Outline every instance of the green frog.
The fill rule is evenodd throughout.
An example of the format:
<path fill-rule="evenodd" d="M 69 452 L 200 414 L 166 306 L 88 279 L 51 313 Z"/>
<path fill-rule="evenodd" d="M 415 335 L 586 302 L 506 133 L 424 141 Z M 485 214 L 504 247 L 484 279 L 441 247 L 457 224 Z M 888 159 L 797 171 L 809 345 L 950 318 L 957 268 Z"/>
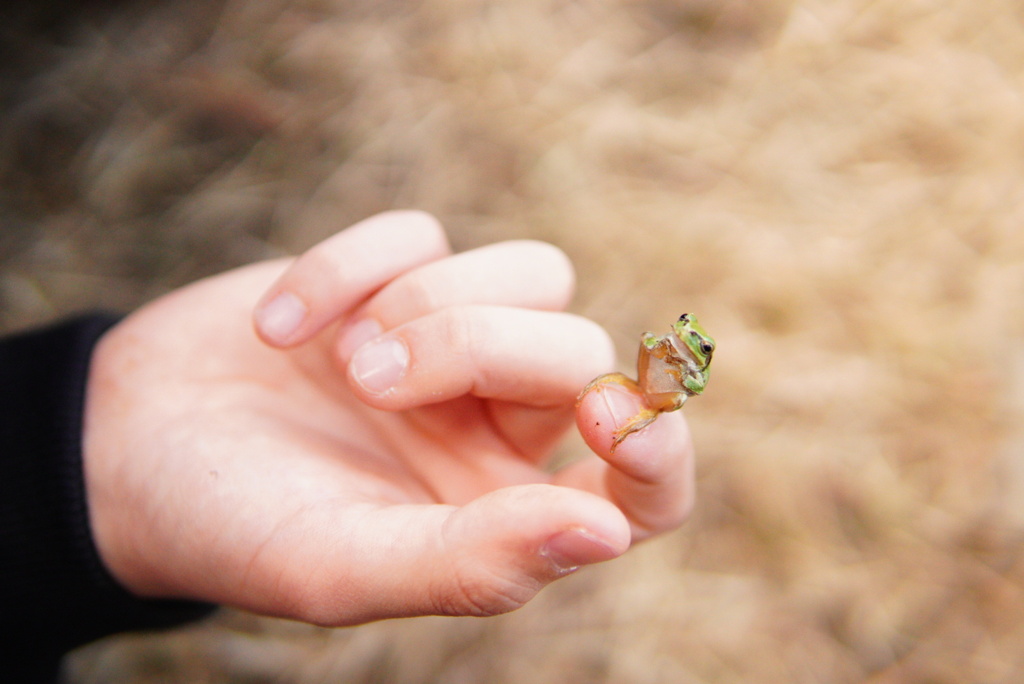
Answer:
<path fill-rule="evenodd" d="M 715 341 L 701 326 L 694 315 L 683 313 L 673 325 L 669 334 L 659 336 L 646 331 L 641 338 L 637 363 L 638 379 L 634 380 L 622 373 L 610 373 L 597 377 L 586 386 L 579 396 L 581 400 L 592 389 L 611 383 L 618 384 L 639 392 L 643 397 L 647 406 L 615 431 L 610 451 L 614 450 L 625 438 L 651 424 L 661 413 L 674 411 L 682 408 L 687 399 L 704 391 L 709 377 L 709 368 L 715 348 Z"/>

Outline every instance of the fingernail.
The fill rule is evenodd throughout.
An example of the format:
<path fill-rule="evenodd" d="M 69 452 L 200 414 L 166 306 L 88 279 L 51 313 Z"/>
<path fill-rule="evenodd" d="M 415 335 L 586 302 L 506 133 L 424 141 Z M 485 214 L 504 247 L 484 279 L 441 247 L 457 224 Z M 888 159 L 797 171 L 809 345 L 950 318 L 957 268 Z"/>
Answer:
<path fill-rule="evenodd" d="M 568 574 L 582 566 L 609 560 L 621 555 L 615 549 L 598 537 L 586 530 L 577 528 L 563 531 L 551 537 L 541 549 L 541 555 L 549 560 L 560 574 Z"/>
<path fill-rule="evenodd" d="M 624 388 L 616 386 L 606 386 L 600 394 L 615 426 L 620 428 L 642 408 L 638 404 L 636 396 Z"/>
<path fill-rule="evenodd" d="M 384 337 L 363 345 L 355 352 L 350 365 L 352 376 L 361 387 L 371 394 L 383 394 L 398 384 L 404 375 L 409 363 L 410 357 L 408 349 L 401 339 L 393 337 Z"/>
<path fill-rule="evenodd" d="M 308 314 L 308 308 L 304 302 L 295 295 L 289 292 L 282 292 L 258 310 L 256 314 L 256 321 L 262 334 L 267 338 L 276 343 L 285 343 L 299 328 Z"/>
<path fill-rule="evenodd" d="M 381 335 L 383 331 L 381 324 L 374 319 L 366 318 L 348 325 L 339 337 L 336 349 L 339 358 L 347 362 L 359 348 L 371 340 Z"/>

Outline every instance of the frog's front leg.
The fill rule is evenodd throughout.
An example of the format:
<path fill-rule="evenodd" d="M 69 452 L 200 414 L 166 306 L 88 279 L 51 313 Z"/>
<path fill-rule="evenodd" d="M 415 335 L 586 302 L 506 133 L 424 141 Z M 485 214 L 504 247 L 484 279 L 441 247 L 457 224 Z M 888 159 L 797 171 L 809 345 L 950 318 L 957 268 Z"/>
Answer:
<path fill-rule="evenodd" d="M 632 417 L 623 425 L 613 432 L 614 439 L 609 451 L 613 453 L 618 445 L 629 435 L 642 429 L 652 423 L 659 416 L 659 411 L 646 407 Z M 580 394 L 577 402 L 577 406 L 587 393 L 595 388 L 610 384 L 618 384 L 642 395 L 642 391 L 638 382 L 622 373 L 617 372 L 605 374 L 596 378 L 587 385 Z"/>
<path fill-rule="evenodd" d="M 647 353 L 656 358 L 664 360 L 674 356 L 674 351 L 671 341 L 665 336 L 658 336 L 651 332 L 645 332 L 641 338 L 641 344 L 638 354 L 642 356 Z"/>

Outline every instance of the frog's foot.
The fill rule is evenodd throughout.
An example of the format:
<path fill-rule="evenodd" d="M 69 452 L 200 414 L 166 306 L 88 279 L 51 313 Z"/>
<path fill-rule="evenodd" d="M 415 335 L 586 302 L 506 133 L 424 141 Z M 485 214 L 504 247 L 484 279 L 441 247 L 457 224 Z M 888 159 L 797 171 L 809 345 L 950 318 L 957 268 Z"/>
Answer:
<path fill-rule="evenodd" d="M 579 406 L 585 396 L 593 389 L 608 384 L 617 384 L 637 392 L 641 391 L 636 381 L 622 373 L 618 372 L 614 372 L 599 376 L 586 385 L 577 397 L 576 406 Z"/>
<path fill-rule="evenodd" d="M 660 413 L 659 411 L 649 408 L 645 408 L 631 418 L 622 426 L 613 432 L 614 439 L 609 450 L 613 454 L 617 446 L 631 434 L 644 428 L 653 423 Z"/>

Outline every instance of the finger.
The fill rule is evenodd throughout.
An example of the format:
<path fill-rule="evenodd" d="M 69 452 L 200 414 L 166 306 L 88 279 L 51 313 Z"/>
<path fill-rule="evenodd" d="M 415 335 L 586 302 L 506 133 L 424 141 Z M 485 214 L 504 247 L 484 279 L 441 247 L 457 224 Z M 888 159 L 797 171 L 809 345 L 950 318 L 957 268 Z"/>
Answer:
<path fill-rule="evenodd" d="M 575 284 L 575 274 L 570 261 L 562 251 L 547 243 L 528 240 L 517 240 L 490 245 L 427 264 L 404 274 L 388 284 L 355 313 L 339 333 L 336 352 L 342 363 L 347 363 L 358 348 L 384 331 L 448 307 L 476 304 L 497 305 L 556 311 L 564 308 L 571 299 Z M 556 409 L 527 406 L 515 401 L 495 401 L 490 404 L 489 419 L 498 431 L 516 451 L 535 460 L 544 458 L 572 423 L 573 409 L 568 405 Z"/>
<path fill-rule="evenodd" d="M 475 305 L 450 307 L 402 325 L 358 348 L 349 363 L 347 371 L 351 387 L 363 401 L 378 408 L 397 410 L 445 401 L 466 395 L 521 403 L 541 407 L 562 407 L 574 401 L 576 393 L 591 377 L 610 366 L 614 347 L 605 331 L 590 320 L 570 314 L 505 307 Z"/>
<path fill-rule="evenodd" d="M 412 211 L 383 213 L 356 224 L 317 245 L 296 259 L 267 292 L 255 309 L 254 318 L 257 332 L 266 343 L 279 347 L 294 346 L 307 340 L 395 277 L 419 265 L 441 258 L 450 252 L 443 230 L 434 218 L 424 213 Z"/>
<path fill-rule="evenodd" d="M 548 408 L 540 408 L 516 402 L 492 401 L 490 413 L 492 426 L 516 452 L 522 458 L 535 465 L 539 465 L 547 461 L 552 452 L 560 443 L 573 422 L 574 412 L 572 404 Z"/>
<path fill-rule="evenodd" d="M 628 548 L 630 541 L 628 524 L 614 505 L 584 492 L 544 485 L 527 485 L 496 490 L 462 507 L 412 505 L 373 509 L 356 518 L 349 515 L 328 554 L 336 553 L 339 563 L 323 558 L 323 547 L 316 549 L 317 563 L 295 565 L 296 582 L 284 577 L 284 595 L 297 594 L 296 617 L 326 625 L 354 624 L 382 618 L 430 614 L 487 616 L 507 612 L 522 606 L 546 585 L 582 566 L 615 558 Z M 342 578 L 331 572 L 332 568 L 348 568 Z M 311 578 L 309 566 L 323 569 Z"/>
<path fill-rule="evenodd" d="M 635 539 L 639 540 L 677 527 L 689 516 L 694 504 L 694 450 L 687 423 L 681 411 L 662 414 L 650 425 L 630 435 L 612 451 L 613 432 L 646 406 L 637 392 L 618 385 L 605 385 L 584 395 L 577 409 L 577 423 L 584 440 L 602 459 L 577 462 L 555 475 L 554 483 L 583 489 L 607 498 L 618 506 L 631 522 Z"/>
<path fill-rule="evenodd" d="M 346 358 L 371 337 L 419 317 L 453 306 L 476 304 L 511 306 L 543 310 L 562 310 L 569 302 L 574 291 L 575 275 L 571 263 L 563 252 L 550 244 L 529 240 L 516 240 L 486 246 L 424 265 L 399 276 L 374 295 L 353 317 L 352 325 L 340 332 L 339 354 Z"/>

